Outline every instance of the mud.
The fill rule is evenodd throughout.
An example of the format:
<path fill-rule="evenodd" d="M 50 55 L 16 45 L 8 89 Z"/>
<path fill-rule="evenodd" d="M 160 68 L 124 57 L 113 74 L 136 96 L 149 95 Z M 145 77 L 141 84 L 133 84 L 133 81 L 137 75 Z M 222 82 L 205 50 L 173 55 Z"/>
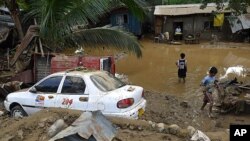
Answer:
<path fill-rule="evenodd" d="M 143 57 L 139 59 L 133 55 L 125 52 L 120 56 L 116 64 L 116 73 L 128 75 L 130 82 L 137 85 L 144 87 L 145 91 L 145 97 L 147 100 L 147 107 L 142 119 L 159 123 L 161 122 L 167 124 L 177 124 L 183 128 L 185 128 L 190 125 L 202 131 L 223 132 L 228 129 L 230 124 L 250 124 L 250 115 L 243 114 L 239 115 L 230 114 L 224 115 L 217 115 L 217 117 L 212 119 L 207 116 L 207 108 L 202 113 L 199 109 L 202 103 L 202 94 L 199 86 L 201 79 L 205 76 L 207 71 L 210 66 L 216 66 L 219 70 L 218 77 L 224 74 L 224 68 L 237 65 L 242 65 L 247 68 L 250 68 L 250 55 L 249 57 L 250 49 L 249 44 L 229 43 L 219 43 L 215 45 L 210 45 L 209 42 L 202 42 L 201 44 L 189 45 L 171 45 L 164 43 L 154 43 L 153 40 L 147 39 L 141 40 L 143 55 Z M 45 127 L 38 127 L 41 120 L 41 115 L 48 116 L 52 116 L 52 113 L 43 114 L 31 118 L 30 119 L 18 120 L 11 119 L 6 115 L 0 117 L 0 127 L 1 131 L 0 135 L 12 135 L 19 131 L 23 131 L 22 136 L 25 137 L 21 140 L 39 140 L 38 136 L 43 134 L 46 132 Z M 145 130 L 140 132 L 128 130 L 120 130 L 118 134 L 118 139 L 123 140 L 182 140 L 167 134 L 153 132 Z M 177 68 L 175 64 L 181 52 L 186 53 L 186 58 L 188 61 L 188 71 L 186 83 L 178 83 L 177 74 Z M 111 55 L 119 53 L 121 52 L 107 49 L 95 50 L 86 48 L 84 53 L 91 55 Z M 241 81 L 249 81 L 249 77 L 245 78 L 241 78 Z M 0 110 L 3 110 L 2 102 L 0 102 Z M 74 52 L 74 50 L 68 50 L 67 53 Z M 186 102 L 186 106 L 181 104 Z M 219 140 L 229 140 L 224 138 Z M 58 114 L 62 117 L 65 115 Z M 54 117 L 58 117 L 57 113 Z M 69 123 L 73 121 L 70 119 Z"/>
<path fill-rule="evenodd" d="M 162 43 L 161 44 L 155 43 L 149 40 L 142 42 L 144 47 L 143 50 L 143 58 L 139 59 L 139 60 L 132 56 L 126 58 L 122 60 L 117 63 L 117 72 L 126 74 L 132 82 L 143 87 L 148 90 L 152 90 L 162 92 L 166 92 L 173 95 L 180 96 L 187 96 L 195 93 L 195 92 L 199 86 L 201 80 L 206 74 L 208 68 L 212 66 L 216 66 L 219 70 L 219 76 L 224 74 L 224 68 L 231 66 L 240 65 L 250 68 L 250 63 L 249 58 L 250 48 L 249 44 L 243 44 L 223 43 L 223 45 L 214 47 L 208 43 L 204 43 L 192 45 L 170 45 Z M 185 52 L 188 66 L 187 80 L 185 84 L 179 84 L 177 77 L 177 68 L 175 62 L 179 59 L 179 55 L 181 52 Z"/>
<path fill-rule="evenodd" d="M 154 43 L 153 39 L 145 38 L 140 41 L 141 45 L 143 46 L 142 50 L 143 56 L 139 59 L 132 54 L 127 52 L 123 53 L 122 58 L 123 59 L 119 58 L 116 64 L 116 73 L 128 75 L 130 81 L 137 85 L 143 86 L 145 89 L 160 92 L 166 92 L 172 95 L 179 96 L 188 96 L 195 93 L 198 88 L 202 78 L 206 75 L 206 73 L 211 66 L 216 66 L 219 70 L 217 77 L 224 75 L 225 71 L 223 69 L 232 66 L 241 65 L 247 68 L 250 68 L 250 63 L 249 59 L 250 47 L 249 43 L 242 43 L 220 42 L 214 45 L 212 45 L 208 42 L 203 41 L 199 44 L 192 44 L 172 45 L 165 43 Z M 185 84 L 178 83 L 177 74 L 177 68 L 175 63 L 179 58 L 179 56 L 182 52 L 186 54 L 186 58 L 188 62 L 187 80 Z M 110 49 L 106 48 L 102 49 L 85 48 L 85 54 L 90 55 L 111 55 L 120 54 L 121 51 L 117 51 Z M 70 49 L 65 52 L 69 53 L 73 53 L 75 49 Z M 242 81 L 246 81 L 244 78 Z"/>

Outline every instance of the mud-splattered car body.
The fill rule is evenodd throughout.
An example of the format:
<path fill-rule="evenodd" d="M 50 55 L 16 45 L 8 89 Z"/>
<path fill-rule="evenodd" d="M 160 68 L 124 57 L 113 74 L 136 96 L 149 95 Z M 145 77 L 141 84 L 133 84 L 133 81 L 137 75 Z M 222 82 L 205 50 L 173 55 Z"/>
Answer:
<path fill-rule="evenodd" d="M 139 117 L 144 113 L 146 105 L 146 100 L 144 99 L 144 95 L 143 88 L 139 86 L 127 85 L 122 82 L 111 74 L 107 72 L 103 71 L 88 71 L 68 71 L 55 73 L 48 76 L 43 79 L 30 88 L 28 89 L 15 92 L 9 94 L 4 102 L 5 108 L 10 112 L 13 117 L 30 115 L 44 108 L 53 107 L 75 109 L 85 111 L 95 111 L 100 110 L 104 115 L 131 118 L 137 119 Z"/>

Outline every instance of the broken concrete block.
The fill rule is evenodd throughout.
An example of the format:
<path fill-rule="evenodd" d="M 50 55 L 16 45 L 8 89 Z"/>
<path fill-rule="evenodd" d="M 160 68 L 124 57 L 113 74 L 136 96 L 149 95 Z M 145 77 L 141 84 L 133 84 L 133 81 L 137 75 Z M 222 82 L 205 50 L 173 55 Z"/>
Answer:
<path fill-rule="evenodd" d="M 156 126 L 158 131 L 161 132 L 163 132 L 165 128 L 165 124 L 163 123 L 158 123 Z"/>
<path fill-rule="evenodd" d="M 189 133 L 190 138 L 195 132 L 196 131 L 194 127 L 192 126 L 188 126 L 187 129 Z"/>
<path fill-rule="evenodd" d="M 66 125 L 64 121 L 65 120 L 60 119 L 56 121 L 48 130 L 48 135 L 49 137 L 53 137 L 55 135 L 59 132 L 66 127 Z"/>
<path fill-rule="evenodd" d="M 180 127 L 178 125 L 174 124 L 173 124 L 169 126 L 169 133 L 175 135 L 178 133 L 179 133 L 180 129 Z"/>

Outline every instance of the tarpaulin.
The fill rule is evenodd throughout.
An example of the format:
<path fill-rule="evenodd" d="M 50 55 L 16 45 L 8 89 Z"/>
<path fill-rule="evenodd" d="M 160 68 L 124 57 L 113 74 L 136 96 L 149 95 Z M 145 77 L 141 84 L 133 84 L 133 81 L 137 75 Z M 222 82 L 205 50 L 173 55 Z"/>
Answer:
<path fill-rule="evenodd" d="M 216 14 L 214 17 L 214 27 L 219 27 L 223 25 L 224 21 L 224 13 L 220 13 L 222 14 Z"/>

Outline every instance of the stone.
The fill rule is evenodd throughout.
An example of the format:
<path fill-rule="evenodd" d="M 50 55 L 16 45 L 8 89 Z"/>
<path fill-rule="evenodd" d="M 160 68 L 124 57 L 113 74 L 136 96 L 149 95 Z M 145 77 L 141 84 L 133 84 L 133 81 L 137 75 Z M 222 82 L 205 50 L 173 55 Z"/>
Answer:
<path fill-rule="evenodd" d="M 169 126 L 169 133 L 175 135 L 178 133 L 179 133 L 180 129 L 180 127 L 178 125 L 174 124 L 173 124 Z"/>
<path fill-rule="evenodd" d="M 153 123 L 152 121 L 148 121 L 148 122 L 151 126 Z"/>
<path fill-rule="evenodd" d="M 19 139 L 23 140 L 24 136 L 23 138 L 23 131 L 22 130 L 18 130 L 17 133 Z"/>
<path fill-rule="evenodd" d="M 189 106 L 187 101 L 184 101 L 180 103 L 180 107 L 181 106 L 185 108 L 188 108 Z"/>
<path fill-rule="evenodd" d="M 189 131 L 186 129 L 180 129 L 178 133 L 177 134 L 178 137 L 183 138 L 189 137 Z"/>
<path fill-rule="evenodd" d="M 1 116 L 5 113 L 3 111 L 0 111 L 0 116 Z"/>
<path fill-rule="evenodd" d="M 153 122 L 151 126 L 153 127 L 151 128 L 153 128 L 157 127 L 156 126 L 155 122 L 154 124 Z"/>
<path fill-rule="evenodd" d="M 129 127 L 130 130 L 134 130 L 135 128 L 135 126 L 131 125 Z"/>
<path fill-rule="evenodd" d="M 40 122 L 39 124 L 38 122 L 38 127 L 41 128 L 45 127 L 45 122 Z"/>
<path fill-rule="evenodd" d="M 64 128 L 67 126 L 64 121 L 63 119 L 59 119 L 51 126 L 50 127 L 48 130 L 48 136 L 51 137 L 55 135 L 59 132 Z"/>
<path fill-rule="evenodd" d="M 196 129 L 192 126 L 188 126 L 187 129 L 190 137 L 193 137 L 191 136 L 195 133 Z"/>
<path fill-rule="evenodd" d="M 137 128 L 140 132 L 141 130 L 142 132 L 143 128 L 142 126 L 138 126 Z"/>
<path fill-rule="evenodd" d="M 163 132 L 165 128 L 165 124 L 163 123 L 158 123 L 156 126 L 158 131 L 161 132 Z"/>

